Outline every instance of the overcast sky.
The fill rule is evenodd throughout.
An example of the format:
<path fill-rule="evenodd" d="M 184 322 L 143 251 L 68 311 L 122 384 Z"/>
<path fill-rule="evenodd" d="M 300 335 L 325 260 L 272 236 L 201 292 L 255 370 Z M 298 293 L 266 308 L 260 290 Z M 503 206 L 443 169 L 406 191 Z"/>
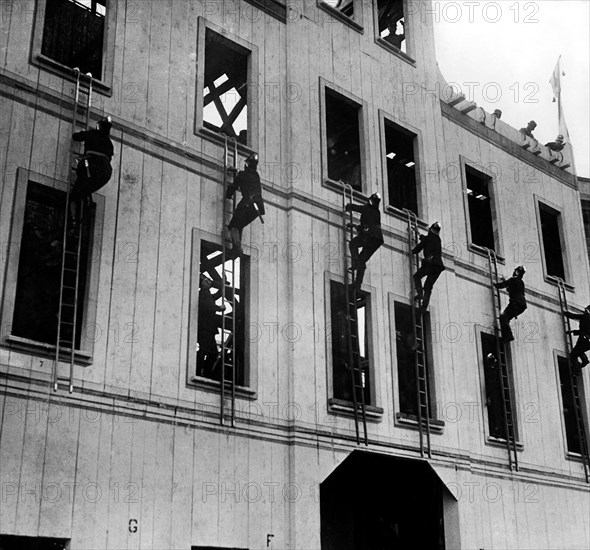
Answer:
<path fill-rule="evenodd" d="M 562 70 L 566 73 L 561 79 L 563 108 L 574 151 L 577 172 L 579 176 L 590 177 L 590 0 L 500 0 L 496 2 L 459 0 L 433 0 L 437 57 L 441 71 L 447 82 L 458 83 L 468 99 L 472 99 L 489 112 L 499 107 L 503 113 L 502 120 L 518 129 L 534 119 L 538 125 L 533 135 L 542 143 L 553 141 L 558 133 L 557 103 L 552 103 L 553 95 L 549 81 L 560 54 Z"/>

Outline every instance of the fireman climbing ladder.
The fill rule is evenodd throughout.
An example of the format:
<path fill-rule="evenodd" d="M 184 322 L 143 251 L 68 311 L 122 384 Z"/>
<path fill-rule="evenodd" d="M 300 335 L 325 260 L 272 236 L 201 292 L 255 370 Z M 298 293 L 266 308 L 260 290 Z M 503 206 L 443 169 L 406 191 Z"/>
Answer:
<path fill-rule="evenodd" d="M 418 255 L 411 252 L 417 244 L 418 235 L 417 218 L 413 211 L 406 210 L 408 227 L 410 282 L 411 293 L 410 300 L 412 311 L 413 340 L 416 386 L 416 396 L 420 451 L 421 457 L 427 455 L 431 459 L 431 438 L 428 381 L 426 366 L 426 359 L 424 335 L 424 320 L 422 308 L 418 306 L 415 299 L 416 291 L 413 274 L 418 270 L 420 261 Z"/>
<path fill-rule="evenodd" d="M 365 389 L 367 361 L 361 359 L 360 350 L 358 316 L 359 297 L 351 257 L 349 262 L 349 252 L 348 244 L 354 235 L 354 219 L 352 210 L 347 218 L 345 207 L 348 200 L 351 204 L 353 200 L 353 190 L 350 185 L 342 182 L 343 186 L 343 246 L 345 305 L 347 348 L 347 366 L 351 374 L 351 384 L 357 446 L 361 441 L 359 424 L 362 420 L 364 445 L 368 445 L 365 393 Z"/>
<path fill-rule="evenodd" d="M 496 347 L 496 359 L 499 367 L 498 371 L 500 387 L 502 392 L 502 398 L 504 426 L 504 430 L 510 470 L 514 470 L 518 471 L 518 463 L 515 422 L 515 418 L 510 379 L 507 362 L 505 345 L 501 340 L 501 331 L 499 323 L 499 319 L 501 312 L 500 290 L 494 286 L 498 281 L 497 257 L 493 250 L 487 249 L 489 273 L 490 285 L 492 292 L 492 302 L 494 314 L 494 332 Z"/>
<path fill-rule="evenodd" d="M 226 418 L 226 400 L 229 392 L 230 405 L 229 416 L 230 424 L 233 428 L 235 422 L 236 370 L 236 354 L 237 350 L 236 319 L 237 314 L 236 307 L 237 303 L 235 294 L 236 282 L 234 278 L 236 274 L 236 254 L 230 254 L 228 239 L 222 238 L 222 303 L 225 307 L 222 314 L 221 363 L 220 388 L 221 392 L 220 415 L 220 423 L 224 425 Z M 238 156 L 238 149 L 237 140 L 226 135 L 224 141 L 224 185 L 223 232 L 227 228 L 236 206 L 236 194 L 234 193 L 231 199 L 226 199 L 226 192 L 233 179 L 229 177 L 231 171 L 235 179 L 237 174 Z M 231 284 L 231 293 L 228 297 L 228 284 Z M 230 305 L 229 311 L 227 307 L 228 301 Z"/>
<path fill-rule="evenodd" d="M 578 439 L 580 443 L 580 452 L 583 464 L 586 483 L 590 483 L 590 459 L 588 443 L 588 434 L 584 419 L 584 415 L 578 382 L 578 377 L 575 371 L 575 367 L 572 363 L 571 355 L 573 346 L 571 327 L 570 319 L 566 315 L 568 308 L 567 298 L 565 284 L 562 279 L 558 279 L 558 287 L 562 321 L 563 325 L 566 348 L 569 366 L 569 373 L 570 389 L 573 397 L 575 421 Z"/>
<path fill-rule="evenodd" d="M 72 140 L 70 148 L 70 167 L 69 180 L 67 188 L 64 215 L 59 299 L 57 317 L 57 329 L 55 358 L 52 375 L 54 392 L 58 390 L 58 368 L 60 359 L 68 358 L 69 364 L 69 391 L 73 393 L 76 340 L 77 342 L 78 297 L 80 278 L 80 259 L 83 228 L 80 220 L 84 218 L 83 206 L 82 202 L 76 206 L 81 211 L 75 212 L 79 222 L 72 226 L 70 212 L 70 195 L 74 180 L 74 166 L 76 161 L 85 163 L 88 171 L 87 159 L 81 158 L 81 144 Z M 92 98 L 93 79 L 91 73 L 83 74 L 75 67 L 75 91 L 72 115 L 72 132 L 89 129 Z"/>

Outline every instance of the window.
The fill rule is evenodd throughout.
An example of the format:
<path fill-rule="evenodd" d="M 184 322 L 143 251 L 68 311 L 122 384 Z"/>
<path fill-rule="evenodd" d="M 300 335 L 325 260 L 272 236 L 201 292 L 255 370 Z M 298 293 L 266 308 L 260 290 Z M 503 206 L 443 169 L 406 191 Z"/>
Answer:
<path fill-rule="evenodd" d="M 349 360 L 348 353 L 348 342 L 350 325 L 347 321 L 346 308 L 346 297 L 345 284 L 330 280 L 331 328 L 333 398 L 353 402 L 351 371 L 348 367 Z M 367 292 L 357 291 L 358 306 L 357 307 L 359 356 L 364 375 L 364 396 L 366 405 L 372 404 L 370 371 L 371 349 L 369 336 L 370 332 L 370 296 Z"/>
<path fill-rule="evenodd" d="M 539 203 L 539 218 L 544 255 L 546 275 L 565 279 L 565 271 L 561 231 L 561 216 L 560 212 L 540 202 Z"/>
<path fill-rule="evenodd" d="M 352 20 L 356 19 L 355 18 L 355 0 L 318 0 L 319 5 Z"/>
<path fill-rule="evenodd" d="M 583 220 L 588 256 L 590 259 L 590 201 L 581 200 L 582 206 Z"/>
<path fill-rule="evenodd" d="M 578 410 L 583 413 L 583 408 L 581 405 L 579 397 L 582 392 L 578 391 L 578 400 L 572 390 L 570 367 L 569 361 L 566 357 L 558 356 L 557 358 L 561 396 L 563 409 L 563 415 L 565 427 L 567 450 L 573 453 L 581 454 L 581 445 L 576 422 L 576 415 L 575 408 L 578 407 Z M 576 381 L 579 385 L 583 378 L 579 376 Z"/>
<path fill-rule="evenodd" d="M 411 306 L 400 302 L 394 302 L 394 312 L 396 347 L 396 355 L 398 382 L 399 411 L 402 416 L 418 417 L 417 380 L 416 376 L 414 332 Z M 435 418 L 435 408 L 433 404 L 433 378 L 431 372 L 429 357 L 430 339 L 430 324 L 429 313 L 423 315 L 423 326 L 426 374 L 428 381 L 428 398 L 430 417 Z"/>
<path fill-rule="evenodd" d="M 475 245 L 493 250 L 496 250 L 494 234 L 494 208 L 492 192 L 492 178 L 484 173 L 477 170 L 469 165 L 465 165 L 465 177 L 469 225 L 470 229 L 471 243 Z"/>
<path fill-rule="evenodd" d="M 244 255 L 235 261 L 235 272 L 232 277 L 232 262 L 228 260 L 225 265 L 225 304 L 222 298 L 222 287 L 224 279 L 221 245 L 202 239 L 200 245 L 198 274 L 194 278 L 197 294 L 197 331 L 192 335 L 194 360 L 193 381 L 202 378 L 220 381 L 222 372 L 222 360 L 221 356 L 222 342 L 225 342 L 226 350 L 225 364 L 233 360 L 235 369 L 236 386 L 244 386 L 248 384 L 246 368 L 246 294 L 249 259 Z M 231 369 L 226 367 L 225 380 L 231 380 L 232 376 Z M 221 307 L 225 307 L 226 326 L 223 327 Z M 232 296 L 235 296 L 236 309 L 232 312 Z M 235 315 L 235 334 L 232 329 Z M 208 283 L 202 283 L 205 278 Z"/>
<path fill-rule="evenodd" d="M 406 21 L 404 13 L 403 0 L 377 0 L 378 35 L 380 39 L 402 52 L 407 53 L 406 26 Z"/>
<path fill-rule="evenodd" d="M 496 339 L 494 335 L 482 332 L 480 333 L 485 392 L 485 403 L 487 410 L 487 416 L 489 436 L 500 439 L 506 439 L 506 431 L 504 413 L 504 396 L 501 381 L 500 367 L 496 361 L 487 360 L 488 355 L 492 354 L 496 359 L 497 355 Z M 508 360 L 507 350 L 504 348 L 505 356 Z M 516 418 L 514 418 L 514 425 L 516 431 Z M 507 375 L 511 376 L 510 371 Z"/>
<path fill-rule="evenodd" d="M 63 230 L 66 195 L 65 184 L 53 181 L 49 185 L 49 179 L 23 170 L 19 170 L 17 193 L 13 226 L 13 234 L 19 236 L 11 244 L 9 259 L 10 268 L 6 283 L 6 297 L 2 320 L 9 328 L 6 340 L 11 344 L 49 353 L 56 346 L 61 274 Z M 87 329 L 92 325 L 96 314 L 97 270 L 91 269 L 97 259 L 91 252 L 100 249 L 100 236 L 96 230 L 101 224 L 96 220 L 102 220 L 104 198 L 96 196 L 90 215 L 82 225 L 80 261 L 78 288 L 75 349 L 81 352 L 77 359 L 88 359 L 95 334 L 87 334 Z M 74 302 L 75 272 L 75 261 L 72 255 L 66 255 L 66 269 L 64 273 L 64 302 Z M 72 331 L 62 324 L 61 339 L 71 341 Z M 66 242 L 67 249 L 75 249 L 75 241 L 70 236 Z"/>
<path fill-rule="evenodd" d="M 361 151 L 361 134 L 360 129 L 361 105 L 333 90 L 325 88 L 326 143 L 327 173 L 327 178 L 335 182 L 342 181 L 351 185 L 355 190 L 362 192 L 363 183 L 362 179 L 363 165 Z"/>
<path fill-rule="evenodd" d="M 10 535 L 0 535 L 0 548 L 3 550 L 66 550 L 69 546 L 69 539 L 63 539 L 43 537 L 33 537 Z"/>
<path fill-rule="evenodd" d="M 387 177 L 388 199 L 389 205 L 401 210 L 408 209 L 418 215 L 417 176 L 416 172 L 417 168 L 414 154 L 417 135 L 384 118 L 385 152 L 384 150 Z"/>

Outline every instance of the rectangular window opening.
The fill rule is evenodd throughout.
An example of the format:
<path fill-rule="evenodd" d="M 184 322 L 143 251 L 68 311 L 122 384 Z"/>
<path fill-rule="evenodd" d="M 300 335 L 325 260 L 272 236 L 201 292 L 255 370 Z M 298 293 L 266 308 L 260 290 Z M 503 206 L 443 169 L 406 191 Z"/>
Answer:
<path fill-rule="evenodd" d="M 379 37 L 402 52 L 407 53 L 407 44 L 405 28 L 405 18 L 403 4 L 403 0 L 378 0 L 377 4 L 378 16 L 378 23 Z"/>
<path fill-rule="evenodd" d="M 362 191 L 362 179 L 360 141 L 360 118 L 361 106 L 338 93 L 326 88 L 325 93 L 326 116 L 327 170 L 329 179 L 335 181 L 342 181 L 349 184 L 357 191 Z"/>
<path fill-rule="evenodd" d="M 590 259 L 590 201 L 582 200 L 582 207 L 584 230 L 585 234 L 588 256 Z"/>
<path fill-rule="evenodd" d="M 492 209 L 492 200 L 490 189 L 492 178 L 467 165 L 465 166 L 466 180 L 466 188 L 470 222 L 471 240 L 472 244 L 490 249 L 495 251 L 494 227 Z"/>
<path fill-rule="evenodd" d="M 563 252 L 560 234 L 560 213 L 546 205 L 539 203 L 539 210 L 542 236 L 547 275 L 560 278 L 565 280 L 565 274 Z"/>
<path fill-rule="evenodd" d="M 27 190 L 16 288 L 15 305 L 12 323 L 12 334 L 19 337 L 52 345 L 56 345 L 58 318 L 62 256 L 63 230 L 66 196 L 65 192 L 29 180 Z M 89 246 L 94 225 L 94 204 L 91 219 L 82 224 L 80 266 L 79 272 L 75 348 L 80 349 L 81 336 L 85 314 L 87 280 L 89 273 Z M 75 272 L 75 257 L 66 254 L 66 270 L 64 270 L 64 302 L 74 302 Z M 71 341 L 72 333 L 62 324 L 60 339 Z M 67 249 L 72 249 L 72 242 L 68 238 Z"/>
<path fill-rule="evenodd" d="M 347 367 L 349 363 L 348 350 L 348 341 L 350 325 L 347 321 L 346 308 L 346 292 L 344 284 L 331 281 L 330 286 L 332 358 L 333 388 L 333 397 L 344 401 L 353 402 L 351 370 Z M 370 360 L 371 348 L 369 338 L 370 294 L 363 291 L 357 291 L 358 306 L 357 310 L 358 340 L 360 361 L 364 374 L 364 396 L 366 406 L 371 404 L 371 391 Z"/>
<path fill-rule="evenodd" d="M 354 0 L 319 0 L 324 4 L 332 8 L 337 10 L 344 15 L 350 18 L 354 18 Z"/>
<path fill-rule="evenodd" d="M 207 241 L 201 240 L 198 315 L 198 325 L 196 367 L 197 376 L 220 381 L 224 362 L 226 364 L 225 379 L 232 380 L 231 367 L 226 365 L 234 360 L 236 386 L 246 386 L 245 351 L 245 315 L 246 273 L 248 266 L 248 257 L 243 255 L 235 261 L 235 271 L 232 276 L 232 261 L 226 260 L 225 303 L 222 298 L 223 271 L 221 246 Z M 221 359 L 222 342 L 225 342 L 226 350 L 225 362 Z M 221 307 L 225 307 L 226 317 L 226 327 L 223 326 Z M 232 296 L 235 296 L 236 308 L 232 312 Z M 210 281 L 210 288 L 205 288 L 204 278 Z M 235 335 L 232 330 L 235 315 Z"/>
<path fill-rule="evenodd" d="M 417 381 L 415 360 L 416 354 L 412 313 L 412 306 L 395 301 L 394 306 L 394 313 L 396 344 L 396 352 L 398 383 L 398 395 L 400 407 L 400 413 L 413 417 L 418 417 Z M 426 375 L 428 380 L 428 398 L 430 417 L 434 420 L 436 411 L 433 405 L 432 378 L 429 358 L 430 336 L 430 316 L 426 312 L 423 316 L 423 327 Z"/>
<path fill-rule="evenodd" d="M 238 139 L 241 144 L 248 145 L 248 80 L 250 51 L 215 32 L 207 27 L 205 35 L 205 65 L 203 87 L 203 123 L 206 128 Z"/>
<path fill-rule="evenodd" d="M 576 403 L 576 398 L 572 390 L 570 369 L 570 365 L 568 359 L 561 356 L 557 358 L 558 364 L 560 387 L 563 409 L 563 414 L 566 433 L 566 442 L 568 452 L 581 454 L 581 444 L 577 429 L 575 407 L 578 406 L 580 411 L 583 411 L 579 398 Z M 580 376 L 577 380 L 581 380 Z"/>
<path fill-rule="evenodd" d="M 44 537 L 34 537 L 11 535 L 0 535 L 0 549 L 5 550 L 67 550 L 69 547 L 69 539 L 64 539 Z"/>
<path fill-rule="evenodd" d="M 102 80 L 103 76 L 103 53 L 106 10 L 106 0 L 46 0 L 45 15 L 41 54 L 63 65 L 73 68 L 78 67 L 82 73 L 91 73 L 95 79 Z"/>
<path fill-rule="evenodd" d="M 414 150 L 416 135 L 400 128 L 385 119 L 385 152 L 387 171 L 389 205 L 399 209 L 408 209 L 418 215 L 416 170 L 416 165 L 414 155 Z"/>

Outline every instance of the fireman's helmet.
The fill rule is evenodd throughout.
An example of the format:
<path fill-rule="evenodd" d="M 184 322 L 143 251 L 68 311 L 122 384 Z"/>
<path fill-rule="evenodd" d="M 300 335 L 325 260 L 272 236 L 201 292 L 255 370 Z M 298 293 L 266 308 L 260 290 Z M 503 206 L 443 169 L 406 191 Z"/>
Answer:
<path fill-rule="evenodd" d="M 246 166 L 250 166 L 251 167 L 256 168 L 258 164 L 258 154 L 256 153 L 252 153 L 246 160 Z"/>
<path fill-rule="evenodd" d="M 369 203 L 375 206 L 377 206 L 379 205 L 381 201 L 381 197 L 379 193 L 373 193 L 369 198 Z"/>
<path fill-rule="evenodd" d="M 98 128 L 102 130 L 110 130 L 112 126 L 112 120 L 110 115 L 99 120 L 97 124 L 98 124 Z"/>
<path fill-rule="evenodd" d="M 522 277 L 526 272 L 526 267 L 523 265 L 518 265 L 514 270 L 514 272 L 518 274 Z"/>
<path fill-rule="evenodd" d="M 434 233 L 438 235 L 440 233 L 441 227 L 438 221 L 432 224 L 429 229 Z"/>

